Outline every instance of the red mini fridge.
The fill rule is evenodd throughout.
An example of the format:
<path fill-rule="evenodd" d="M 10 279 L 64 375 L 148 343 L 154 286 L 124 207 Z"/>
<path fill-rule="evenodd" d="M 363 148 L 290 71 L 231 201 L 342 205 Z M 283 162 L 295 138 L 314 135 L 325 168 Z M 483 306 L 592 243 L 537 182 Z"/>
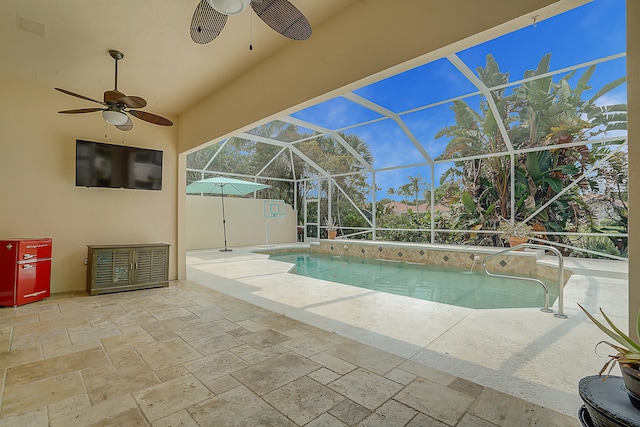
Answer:
<path fill-rule="evenodd" d="M 0 240 L 0 306 L 17 306 L 40 300 L 50 297 L 51 262 L 52 250 L 52 239 L 48 238 L 40 239 L 10 239 Z"/>

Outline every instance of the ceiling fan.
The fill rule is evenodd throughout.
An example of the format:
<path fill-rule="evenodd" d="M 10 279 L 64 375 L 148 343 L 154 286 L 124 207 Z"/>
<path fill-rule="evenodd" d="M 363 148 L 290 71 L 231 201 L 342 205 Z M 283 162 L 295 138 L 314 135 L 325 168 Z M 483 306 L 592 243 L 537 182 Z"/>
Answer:
<path fill-rule="evenodd" d="M 173 122 L 163 117 L 147 112 L 138 110 L 147 106 L 146 100 L 137 96 L 128 96 L 123 93 L 118 91 L 117 87 L 118 69 L 118 61 L 125 57 L 122 52 L 115 50 L 109 50 L 110 55 L 115 61 L 115 80 L 114 89 L 104 92 L 103 102 L 59 88 L 54 88 L 57 90 L 68 95 L 94 102 L 102 105 L 104 108 L 97 107 L 67 110 L 59 111 L 59 113 L 66 114 L 75 114 L 88 113 L 102 111 L 102 116 L 107 123 L 115 125 L 119 129 L 123 131 L 130 131 L 133 127 L 133 123 L 128 114 L 150 123 L 165 126 L 172 126 Z"/>
<path fill-rule="evenodd" d="M 305 16 L 291 3 L 287 0 L 200 0 L 193 14 L 190 29 L 191 38 L 198 44 L 205 44 L 210 42 L 220 35 L 226 23 L 228 16 L 241 13 L 250 5 L 254 12 L 269 26 L 274 30 L 284 36 L 294 40 L 307 40 L 311 35 L 311 25 Z"/>

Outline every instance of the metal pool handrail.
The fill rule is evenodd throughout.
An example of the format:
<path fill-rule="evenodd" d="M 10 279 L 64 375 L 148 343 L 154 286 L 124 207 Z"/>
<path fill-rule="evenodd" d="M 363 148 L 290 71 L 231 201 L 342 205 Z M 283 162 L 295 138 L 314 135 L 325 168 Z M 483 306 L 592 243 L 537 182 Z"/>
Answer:
<path fill-rule="evenodd" d="M 540 249 L 546 251 L 548 250 L 553 252 L 558 258 L 558 313 L 554 314 L 555 317 L 562 318 L 568 318 L 563 312 L 563 289 L 564 275 L 563 256 L 556 248 L 537 244 L 524 243 L 506 249 L 490 255 L 486 256 L 483 260 L 482 264 L 485 274 L 494 277 L 498 277 L 522 280 L 535 282 L 541 285 L 545 292 L 545 307 L 540 311 L 547 312 L 554 312 L 549 309 L 549 293 L 547 287 L 541 280 L 527 277 L 515 276 L 490 273 L 487 268 L 487 260 L 509 252 L 523 248 Z"/>

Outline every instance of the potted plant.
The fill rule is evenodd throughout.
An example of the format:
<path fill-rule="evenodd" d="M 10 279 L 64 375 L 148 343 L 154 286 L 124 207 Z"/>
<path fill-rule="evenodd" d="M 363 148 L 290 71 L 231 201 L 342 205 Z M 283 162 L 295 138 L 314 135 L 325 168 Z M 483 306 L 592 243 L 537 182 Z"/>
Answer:
<path fill-rule="evenodd" d="M 503 220 L 499 225 L 497 230 L 501 238 L 508 241 L 510 246 L 514 247 L 520 244 L 527 243 L 529 239 L 534 233 L 534 228 L 523 222 L 514 222 Z"/>
<path fill-rule="evenodd" d="M 606 344 L 616 350 L 618 354 L 609 355 L 609 359 L 600 371 L 598 375 L 602 375 L 608 368 L 607 375 L 611 372 L 616 363 L 620 366 L 624 383 L 631 402 L 636 408 L 640 409 L 640 345 L 633 340 L 615 325 L 604 312 L 601 308 L 600 311 L 603 317 L 607 323 L 608 327 L 593 317 L 582 305 L 578 304 L 593 323 L 601 330 L 616 342 L 616 344 L 606 341 L 601 341 L 596 345 Z M 640 330 L 640 310 L 637 319 L 638 330 Z"/>
<path fill-rule="evenodd" d="M 335 221 L 332 217 L 328 217 L 330 218 L 325 218 L 325 223 L 327 230 L 329 240 L 330 239 L 335 239 L 337 235 L 337 225 Z"/>

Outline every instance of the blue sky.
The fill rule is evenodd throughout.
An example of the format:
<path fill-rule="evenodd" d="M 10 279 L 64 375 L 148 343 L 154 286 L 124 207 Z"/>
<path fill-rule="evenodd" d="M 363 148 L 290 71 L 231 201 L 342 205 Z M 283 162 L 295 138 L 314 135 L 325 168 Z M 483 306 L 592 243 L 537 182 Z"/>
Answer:
<path fill-rule="evenodd" d="M 625 0 L 596 0 L 578 8 L 468 49 L 456 53 L 471 70 L 484 65 L 487 54 L 493 54 L 502 72 L 510 72 L 510 82 L 523 78 L 525 70 L 535 69 L 542 56 L 551 52 L 551 71 L 625 52 Z M 353 91 L 358 95 L 368 99 L 396 113 L 478 91 L 447 59 L 441 59 Z M 374 169 L 425 162 L 409 139 L 393 121 L 385 120 L 348 129 L 346 133 L 358 135 L 368 143 L 374 158 Z M 335 130 L 381 117 L 377 114 L 344 98 L 339 97 L 292 114 L 292 116 Z M 410 130 L 430 156 L 435 157 L 442 153 L 447 143 L 446 138 L 434 139 L 435 134 L 445 126 L 453 124 L 454 117 L 449 104 L 401 116 Z M 387 196 L 389 186 L 397 188 L 408 181 L 407 176 L 421 175 L 429 182 L 430 170 L 424 167 L 401 169 L 377 174 L 377 184 L 384 188 L 376 194 L 379 199 Z M 598 65 L 590 82 L 593 89 L 583 95 L 588 98 L 605 84 L 625 75 L 625 58 Z M 622 85 L 601 100 L 603 104 L 626 103 L 626 85 Z M 449 164 L 436 167 L 436 187 L 441 172 L 449 168 Z M 475 96 L 467 100 L 473 107 L 479 103 L 480 97 Z M 579 71 L 572 84 L 583 72 Z"/>

